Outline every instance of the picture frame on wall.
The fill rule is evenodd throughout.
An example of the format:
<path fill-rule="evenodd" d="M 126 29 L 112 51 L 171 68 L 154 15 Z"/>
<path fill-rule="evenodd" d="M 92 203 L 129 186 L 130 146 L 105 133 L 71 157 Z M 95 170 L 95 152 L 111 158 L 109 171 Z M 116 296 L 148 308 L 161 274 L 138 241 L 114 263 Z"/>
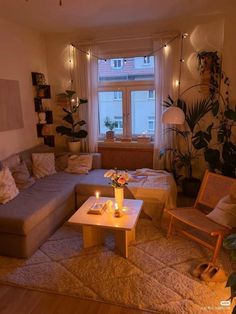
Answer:
<path fill-rule="evenodd" d="M 37 98 L 39 98 L 50 99 L 51 97 L 50 85 L 38 85 L 37 88 Z"/>
<path fill-rule="evenodd" d="M 34 98 L 35 112 L 39 112 L 43 110 L 42 99 L 40 98 Z"/>
<path fill-rule="evenodd" d="M 40 85 L 44 85 L 46 84 L 46 80 L 44 74 L 42 73 L 35 72 L 31 72 L 32 76 L 32 82 L 33 86 Z"/>

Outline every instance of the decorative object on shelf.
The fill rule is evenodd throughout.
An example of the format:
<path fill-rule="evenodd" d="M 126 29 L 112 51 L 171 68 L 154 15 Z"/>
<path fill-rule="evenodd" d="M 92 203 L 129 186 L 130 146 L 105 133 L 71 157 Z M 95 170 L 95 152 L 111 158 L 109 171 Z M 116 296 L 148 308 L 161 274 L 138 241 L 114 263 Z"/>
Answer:
<path fill-rule="evenodd" d="M 120 171 L 116 169 L 110 169 L 112 170 L 108 170 L 104 175 L 104 177 L 109 178 L 111 181 L 111 183 L 110 183 L 114 189 L 114 194 L 116 202 L 118 206 L 118 209 L 121 210 L 123 206 L 124 193 L 124 189 L 123 189 L 125 185 L 128 185 L 128 182 L 130 177 L 127 171 L 120 170 Z"/>
<path fill-rule="evenodd" d="M 75 96 L 76 92 L 71 90 L 66 90 L 65 93 L 62 93 L 58 95 L 59 97 L 64 98 L 64 99 L 67 103 L 66 102 L 66 107 L 63 108 L 63 110 L 66 114 L 63 118 L 64 121 L 68 123 L 71 127 L 67 127 L 63 125 L 59 126 L 56 127 L 56 132 L 69 137 L 71 140 L 68 144 L 70 150 L 71 148 L 73 152 L 78 151 L 79 151 L 80 147 L 80 143 L 79 139 L 84 138 L 85 138 L 88 134 L 86 130 L 81 129 L 79 128 L 87 123 L 83 120 L 80 120 L 76 119 L 76 115 L 77 111 L 78 110 L 80 105 L 83 104 L 87 103 L 87 99 L 81 99 L 77 97 L 75 99 Z"/>
<path fill-rule="evenodd" d="M 43 112 L 39 112 L 38 115 L 39 120 L 39 124 L 46 124 L 47 123 L 46 118 L 46 112 L 42 111 Z"/>
<path fill-rule="evenodd" d="M 145 134 L 137 136 L 137 142 L 142 143 L 150 143 L 151 141 L 151 136 L 147 135 L 148 134 Z"/>
<path fill-rule="evenodd" d="M 50 85 L 37 85 L 37 98 L 39 98 L 50 99 L 51 97 Z"/>
<path fill-rule="evenodd" d="M 48 145 L 49 146 L 54 147 L 54 137 L 51 125 L 53 124 L 53 114 L 51 110 L 49 108 L 51 107 L 44 107 L 43 104 L 43 99 L 47 99 L 52 97 L 51 96 L 50 86 L 46 85 L 46 81 L 45 77 L 43 73 L 33 72 L 31 73 L 32 77 L 32 83 L 34 87 L 35 85 L 35 93 L 34 102 L 35 110 L 38 114 L 37 132 L 37 136 L 43 138 L 44 140 L 44 144 Z"/>
<path fill-rule="evenodd" d="M 106 139 L 111 140 L 109 139 L 114 139 L 114 132 L 113 130 L 118 127 L 118 123 L 117 121 L 113 121 L 108 117 L 106 117 L 104 121 L 104 123 L 105 127 L 109 129 L 110 130 L 106 132 Z"/>
<path fill-rule="evenodd" d="M 46 80 L 44 75 L 43 73 L 33 72 L 31 73 L 32 77 L 32 82 L 33 86 L 44 85 L 46 84 Z"/>

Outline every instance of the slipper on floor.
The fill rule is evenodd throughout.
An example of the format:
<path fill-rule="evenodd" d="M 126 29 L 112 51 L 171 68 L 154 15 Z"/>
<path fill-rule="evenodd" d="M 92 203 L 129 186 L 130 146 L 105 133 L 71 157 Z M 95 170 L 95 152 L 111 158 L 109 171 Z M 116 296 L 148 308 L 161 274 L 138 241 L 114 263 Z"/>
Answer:
<path fill-rule="evenodd" d="M 227 280 L 227 276 L 223 268 L 219 266 L 212 266 L 209 268 L 200 275 L 200 279 L 207 282 L 223 282 Z"/>
<path fill-rule="evenodd" d="M 212 266 L 213 266 L 213 264 L 209 262 L 205 262 L 203 263 L 202 263 L 196 266 L 191 272 L 192 275 L 198 278 L 199 278 L 201 274 L 205 271 L 207 271 L 208 268 Z"/>

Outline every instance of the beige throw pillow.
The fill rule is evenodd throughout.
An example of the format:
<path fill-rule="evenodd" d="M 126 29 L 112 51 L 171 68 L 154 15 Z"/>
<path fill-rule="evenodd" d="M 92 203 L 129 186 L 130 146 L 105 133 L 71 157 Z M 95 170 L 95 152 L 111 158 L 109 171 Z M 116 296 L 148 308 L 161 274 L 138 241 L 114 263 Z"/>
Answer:
<path fill-rule="evenodd" d="M 66 172 L 80 174 L 88 174 L 88 171 L 91 170 L 92 166 L 92 155 L 73 155 L 69 157 L 68 162 L 68 166 L 65 170 Z"/>
<path fill-rule="evenodd" d="M 0 173 L 0 204 L 4 204 L 11 200 L 17 196 L 19 192 L 18 188 L 17 188 L 13 177 L 9 169 L 10 168 L 4 167 Z"/>
<path fill-rule="evenodd" d="M 55 158 L 54 153 L 34 153 L 32 154 L 33 168 L 33 175 L 37 178 L 42 178 L 49 175 L 56 173 L 55 166 Z"/>
<path fill-rule="evenodd" d="M 29 170 L 28 169 L 24 161 L 22 162 L 10 170 L 15 181 L 16 185 L 19 190 L 22 190 L 27 188 L 34 184 L 35 182 L 34 178 L 30 176 Z"/>
<path fill-rule="evenodd" d="M 226 195 L 228 196 L 223 197 L 217 204 L 213 211 L 208 214 L 207 217 L 219 224 L 229 228 L 235 228 L 236 226 L 236 202 L 234 197 L 230 195 Z"/>

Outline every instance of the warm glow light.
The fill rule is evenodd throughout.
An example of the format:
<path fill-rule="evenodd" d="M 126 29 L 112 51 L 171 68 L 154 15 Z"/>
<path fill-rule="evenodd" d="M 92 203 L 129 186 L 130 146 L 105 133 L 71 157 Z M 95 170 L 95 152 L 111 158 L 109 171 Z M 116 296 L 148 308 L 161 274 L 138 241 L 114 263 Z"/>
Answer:
<path fill-rule="evenodd" d="M 115 209 L 118 210 L 118 205 L 119 204 L 115 203 Z"/>
<path fill-rule="evenodd" d="M 87 52 L 87 57 L 89 60 L 91 56 L 90 52 Z"/>
<path fill-rule="evenodd" d="M 97 191 L 95 194 L 97 201 L 99 199 L 100 195 L 99 191 L 98 193 Z"/>
<path fill-rule="evenodd" d="M 184 124 L 185 119 L 185 115 L 183 111 L 183 110 L 178 107 L 169 107 L 162 115 L 162 122 L 165 124 Z"/>
<path fill-rule="evenodd" d="M 175 81 L 175 85 L 177 88 L 180 84 L 178 80 Z"/>

